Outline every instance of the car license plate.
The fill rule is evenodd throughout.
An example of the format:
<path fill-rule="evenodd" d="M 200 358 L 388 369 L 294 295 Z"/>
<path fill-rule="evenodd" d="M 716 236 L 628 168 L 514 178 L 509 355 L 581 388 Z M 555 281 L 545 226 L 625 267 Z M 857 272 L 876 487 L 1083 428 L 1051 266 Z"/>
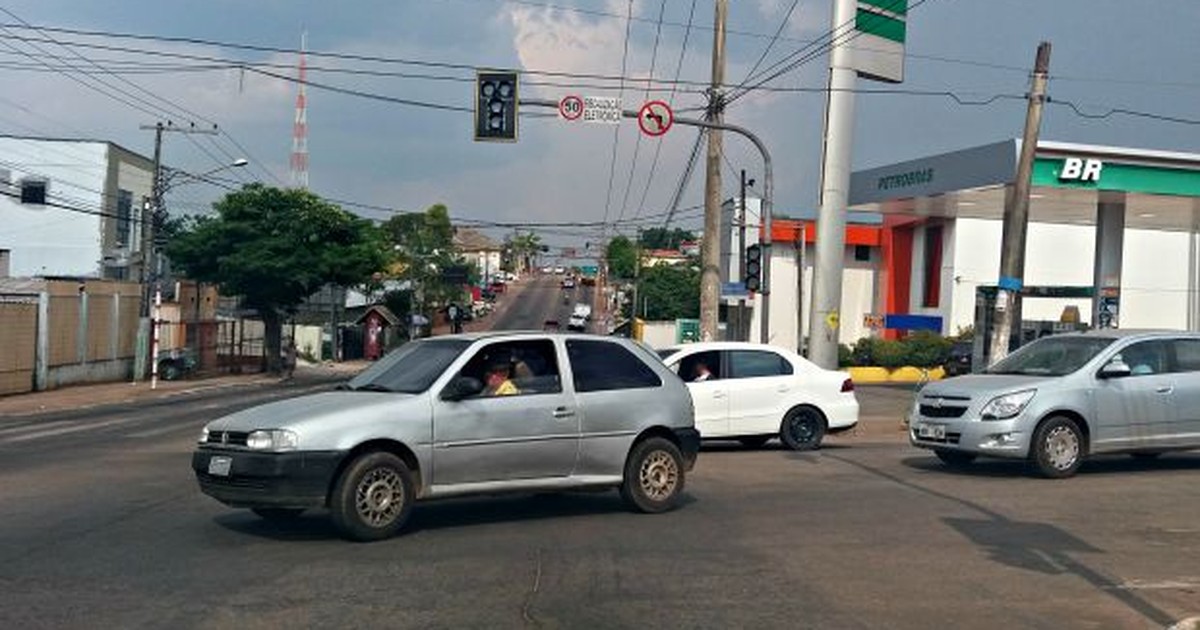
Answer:
<path fill-rule="evenodd" d="M 219 476 L 226 477 L 230 475 L 232 459 L 226 456 L 214 456 L 209 460 L 208 469 L 208 474 L 215 476 Z"/>
<path fill-rule="evenodd" d="M 923 438 L 927 438 L 937 440 L 945 440 L 945 425 L 935 424 L 921 424 L 917 426 L 918 433 L 918 437 Z"/>

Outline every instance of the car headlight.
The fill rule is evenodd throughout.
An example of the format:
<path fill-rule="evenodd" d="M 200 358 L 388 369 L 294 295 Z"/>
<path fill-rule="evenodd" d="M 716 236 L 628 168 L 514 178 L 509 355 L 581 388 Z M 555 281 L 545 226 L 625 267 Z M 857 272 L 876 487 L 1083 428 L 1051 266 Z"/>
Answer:
<path fill-rule="evenodd" d="M 256 430 L 248 434 L 246 444 L 247 448 L 255 450 L 268 450 L 279 451 L 296 449 L 298 444 L 298 435 L 292 431 L 280 429 L 272 429 L 270 430 Z"/>
<path fill-rule="evenodd" d="M 981 416 L 983 420 L 1001 420 L 1013 418 L 1023 412 L 1025 408 L 1035 395 L 1036 390 L 1030 389 L 998 396 L 990 400 L 982 409 Z"/>
<path fill-rule="evenodd" d="M 203 444 L 208 442 L 209 436 L 209 430 L 207 426 L 203 427 L 199 438 L 198 443 Z"/>

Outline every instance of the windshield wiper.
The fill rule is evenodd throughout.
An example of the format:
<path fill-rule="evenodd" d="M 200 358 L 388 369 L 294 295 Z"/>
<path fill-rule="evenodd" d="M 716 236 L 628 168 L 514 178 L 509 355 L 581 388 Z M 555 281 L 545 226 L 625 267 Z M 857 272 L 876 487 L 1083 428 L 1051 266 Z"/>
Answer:
<path fill-rule="evenodd" d="M 353 391 L 383 392 L 393 392 L 394 390 L 386 386 L 375 383 L 369 383 L 356 387 L 349 387 Z"/>

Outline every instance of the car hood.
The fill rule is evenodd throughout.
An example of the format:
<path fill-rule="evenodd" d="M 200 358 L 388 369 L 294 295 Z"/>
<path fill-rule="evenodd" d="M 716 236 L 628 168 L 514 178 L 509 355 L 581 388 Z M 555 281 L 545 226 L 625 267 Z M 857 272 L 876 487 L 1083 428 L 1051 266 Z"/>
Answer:
<path fill-rule="evenodd" d="M 940 396 L 957 396 L 973 398 L 983 394 L 989 394 L 998 395 L 1017 390 L 1034 388 L 1041 384 L 1061 378 L 1041 376 L 1016 375 L 972 374 L 947 379 L 929 384 L 921 390 L 920 395 L 933 397 Z"/>
<path fill-rule="evenodd" d="M 415 412 L 427 413 L 427 407 L 418 395 L 385 392 L 334 391 L 309 395 L 268 403 L 247 409 L 219 418 L 208 425 L 209 431 L 252 431 L 258 429 L 277 429 L 284 428 L 302 431 L 305 425 L 324 424 L 333 421 L 360 421 L 386 414 L 393 417 L 400 415 L 409 407 Z"/>

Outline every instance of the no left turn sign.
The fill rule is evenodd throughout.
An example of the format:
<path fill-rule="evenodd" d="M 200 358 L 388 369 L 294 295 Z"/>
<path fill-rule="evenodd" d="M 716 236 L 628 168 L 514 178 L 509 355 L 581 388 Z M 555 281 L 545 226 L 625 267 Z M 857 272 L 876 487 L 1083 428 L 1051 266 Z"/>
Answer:
<path fill-rule="evenodd" d="M 560 116 L 566 120 L 571 121 L 577 120 L 583 115 L 584 109 L 584 102 L 582 98 L 576 95 L 569 95 L 562 98 L 559 103 L 558 109 Z"/>
<path fill-rule="evenodd" d="M 673 123 L 673 113 L 670 107 L 666 102 L 659 100 L 646 102 L 639 111 L 638 118 L 638 124 L 643 133 L 653 137 L 661 136 L 669 130 Z"/>

